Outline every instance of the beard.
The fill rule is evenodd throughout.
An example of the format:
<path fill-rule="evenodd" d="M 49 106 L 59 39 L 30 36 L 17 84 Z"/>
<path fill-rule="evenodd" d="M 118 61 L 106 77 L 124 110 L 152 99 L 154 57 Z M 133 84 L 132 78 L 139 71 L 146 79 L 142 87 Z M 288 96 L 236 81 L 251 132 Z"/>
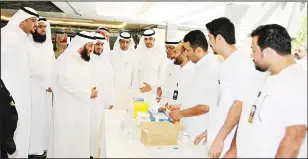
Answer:
<path fill-rule="evenodd" d="M 301 59 L 297 53 L 296 52 L 293 56 L 296 60 L 300 60 Z"/>
<path fill-rule="evenodd" d="M 255 69 L 258 71 L 262 72 L 266 72 L 266 70 L 260 67 L 256 64 L 254 60 L 253 61 L 255 65 Z"/>
<path fill-rule="evenodd" d="M 88 55 L 89 49 L 88 51 L 85 47 L 81 53 L 81 57 L 84 61 L 89 62 L 90 60 L 90 56 Z"/>
<path fill-rule="evenodd" d="M 44 43 L 46 40 L 46 34 L 44 35 L 39 34 L 35 29 L 35 32 L 33 33 L 32 34 L 34 42 L 40 43 Z"/>
<path fill-rule="evenodd" d="M 98 56 L 100 56 L 102 54 L 103 50 L 99 51 L 101 52 L 96 52 L 94 49 L 93 54 L 94 54 Z"/>
<path fill-rule="evenodd" d="M 175 59 L 174 64 L 176 65 L 180 65 L 181 64 L 183 60 L 177 59 L 178 58 L 173 58 Z"/>

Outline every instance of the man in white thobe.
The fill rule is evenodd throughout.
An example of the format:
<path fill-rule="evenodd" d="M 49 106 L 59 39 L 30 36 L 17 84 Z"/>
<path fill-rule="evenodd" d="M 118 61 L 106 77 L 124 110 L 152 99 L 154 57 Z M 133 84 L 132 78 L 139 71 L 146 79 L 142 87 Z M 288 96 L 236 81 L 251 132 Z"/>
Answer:
<path fill-rule="evenodd" d="M 138 87 L 138 65 L 136 57 L 134 53 L 134 42 L 131 36 L 128 32 L 121 32 L 116 40 L 114 45 L 113 50 L 109 56 L 115 75 L 114 79 L 115 87 L 116 90 L 131 88 L 137 89 Z"/>
<path fill-rule="evenodd" d="M 206 130 L 208 125 L 208 114 L 209 110 L 217 104 L 219 92 L 218 77 L 219 62 L 215 56 L 212 52 L 208 52 L 208 44 L 205 36 L 203 32 L 199 30 L 194 30 L 185 35 L 184 40 L 184 47 L 185 51 L 189 58 L 195 65 L 195 69 L 190 81 L 189 85 L 185 91 L 186 99 L 181 105 L 173 105 L 169 106 L 172 110 L 169 115 L 175 121 L 180 121 L 184 126 L 184 130 L 188 135 L 190 139 L 190 142 L 193 142 L 197 135 L 198 135 Z"/>
<path fill-rule="evenodd" d="M 90 141 L 91 133 L 90 129 L 91 125 L 91 109 L 98 94 L 98 92 L 92 81 L 90 71 L 90 55 L 93 50 L 93 47 L 96 41 L 94 35 L 88 32 L 82 31 L 75 36 L 72 40 L 66 51 L 60 56 L 67 55 L 60 61 L 56 61 L 56 64 L 60 64 L 61 68 L 58 69 L 53 79 L 55 84 L 54 90 L 55 100 L 55 104 L 53 110 L 53 122 L 52 143 L 52 147 L 47 151 L 52 150 L 47 155 L 53 158 L 89 158 L 90 154 Z"/>
<path fill-rule="evenodd" d="M 291 54 L 291 39 L 286 29 L 280 25 L 274 24 L 269 25 L 263 25 L 258 27 L 251 33 L 253 54 L 256 65 L 264 71 L 267 70 L 269 73 L 265 79 L 261 80 L 262 84 L 257 91 L 255 91 L 253 96 L 247 98 L 252 100 L 244 101 L 244 108 L 241 116 L 238 130 L 228 154 L 231 157 L 248 158 L 246 157 L 269 158 L 303 158 L 307 157 L 307 128 L 307 89 L 302 89 L 307 87 L 307 75 L 306 70 L 296 63 Z"/>
<path fill-rule="evenodd" d="M 30 68 L 32 108 L 31 109 L 31 129 L 30 142 L 29 155 L 42 155 L 47 148 L 48 135 L 50 122 L 50 115 L 52 106 L 52 102 L 51 77 L 53 66 L 55 59 L 52 42 L 50 25 L 45 18 L 39 18 L 37 27 L 35 31 L 32 35 L 28 36 L 30 45 L 32 45 L 29 49 Z"/>
<path fill-rule="evenodd" d="M 114 77 L 114 72 L 109 59 L 106 55 L 102 53 L 106 40 L 101 34 L 95 33 L 95 36 L 97 40 L 94 46 L 93 54 L 91 54 L 90 68 L 91 78 L 95 87 L 96 87 L 99 93 L 94 105 L 92 106 L 91 111 L 91 157 L 95 157 L 96 148 L 98 139 L 102 142 L 105 140 L 100 139 L 101 131 L 99 130 L 105 131 L 100 126 L 104 119 L 102 115 L 105 109 L 112 109 L 114 103 L 115 98 Z M 101 154 L 103 151 L 101 149 Z"/>
<path fill-rule="evenodd" d="M 180 66 L 175 64 L 174 63 L 174 56 L 175 48 L 179 43 L 179 42 L 173 39 L 169 39 L 169 40 L 165 42 L 166 53 L 167 55 L 168 61 L 166 69 L 164 79 L 165 77 L 163 85 L 157 89 L 157 102 L 160 102 L 160 106 L 164 106 L 168 101 L 170 96 L 169 96 L 172 91 L 175 81 L 176 74 L 180 71 Z"/>
<path fill-rule="evenodd" d="M 235 28 L 233 24 L 229 19 L 224 17 L 215 19 L 207 24 L 206 26 L 209 31 L 210 44 L 214 52 L 224 57 L 224 61 L 221 62 L 219 70 L 219 80 L 218 80 L 220 87 L 219 102 L 216 106 L 211 108 L 209 115 L 210 115 L 210 123 L 206 132 L 208 133 L 207 144 L 209 147 L 209 157 L 223 157 L 230 146 L 237 127 L 242 107 L 243 99 L 249 86 L 255 71 L 255 66 L 249 54 L 236 49 L 235 44 Z"/>
<path fill-rule="evenodd" d="M 158 43 L 155 38 L 155 30 L 151 29 L 144 31 L 141 38 L 138 46 L 136 50 L 136 55 L 138 59 L 138 70 L 139 68 L 138 75 L 139 78 L 138 81 L 139 82 L 138 87 L 139 87 L 141 92 L 147 94 L 151 101 L 150 103 L 156 103 L 156 95 L 157 88 L 163 84 L 164 80 L 165 72 L 167 65 L 167 58 L 164 52 L 160 47 Z M 154 100 L 155 102 L 152 102 L 152 98 L 154 95 Z M 156 105 L 155 108 L 152 109 L 156 109 Z"/>
<path fill-rule="evenodd" d="M 97 33 L 101 34 L 104 38 L 105 36 L 105 39 L 103 51 L 105 55 L 109 55 L 111 51 L 110 46 L 110 32 L 108 28 L 104 27 L 99 27 L 96 32 Z"/>
<path fill-rule="evenodd" d="M 27 158 L 28 156 L 30 135 L 31 115 L 31 98 L 30 75 L 29 64 L 28 49 L 29 47 L 28 42 L 27 35 L 34 31 L 37 22 L 38 16 L 35 10 L 28 7 L 24 7 L 17 11 L 12 17 L 6 26 L 1 29 L 1 77 L 7 88 L 10 92 L 15 101 L 16 108 L 18 115 L 18 122 L 17 129 L 15 132 L 14 141 L 15 141 L 17 150 L 15 152 L 10 158 Z"/>
<path fill-rule="evenodd" d="M 105 55 L 103 52 L 103 47 L 105 46 L 106 40 L 103 36 L 97 33 L 94 33 L 97 40 L 94 46 L 93 54 L 91 54 L 90 69 L 91 67 L 91 76 L 92 80 L 100 93 L 99 97 L 97 99 L 102 100 L 104 108 L 109 108 L 110 110 L 113 106 L 115 101 L 115 97 L 114 76 L 114 70 L 112 67 L 109 56 Z"/>

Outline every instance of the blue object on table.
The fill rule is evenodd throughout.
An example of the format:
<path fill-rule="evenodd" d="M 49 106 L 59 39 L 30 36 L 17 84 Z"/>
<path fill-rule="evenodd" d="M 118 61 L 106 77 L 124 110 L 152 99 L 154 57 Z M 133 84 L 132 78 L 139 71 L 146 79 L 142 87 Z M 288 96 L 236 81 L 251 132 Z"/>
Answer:
<path fill-rule="evenodd" d="M 155 121 L 155 117 L 153 116 L 152 112 L 148 111 L 150 115 L 150 119 L 151 121 Z"/>
<path fill-rule="evenodd" d="M 172 120 L 166 112 L 162 112 L 168 117 L 168 121 L 172 123 Z"/>
<path fill-rule="evenodd" d="M 133 98 L 134 101 L 143 102 L 145 100 L 142 98 Z"/>
<path fill-rule="evenodd" d="M 169 119 L 159 119 L 160 122 L 163 122 L 168 121 L 169 123 Z"/>

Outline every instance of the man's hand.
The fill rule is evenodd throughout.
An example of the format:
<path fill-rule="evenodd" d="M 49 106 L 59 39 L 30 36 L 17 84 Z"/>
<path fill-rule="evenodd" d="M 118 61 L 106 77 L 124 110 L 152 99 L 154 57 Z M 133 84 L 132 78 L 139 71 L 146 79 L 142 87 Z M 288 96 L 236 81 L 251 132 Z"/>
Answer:
<path fill-rule="evenodd" d="M 162 91 L 161 87 L 158 87 L 157 90 L 157 97 L 161 97 L 162 95 Z"/>
<path fill-rule="evenodd" d="M 223 158 L 237 158 L 237 151 L 236 147 L 232 146 L 230 148 L 224 156 Z"/>
<path fill-rule="evenodd" d="M 169 110 L 168 106 L 168 102 L 164 105 L 166 106 L 163 106 L 157 109 L 160 111 L 166 111 L 168 108 Z"/>
<path fill-rule="evenodd" d="M 91 94 L 90 99 L 95 99 L 97 97 L 98 93 L 98 90 L 97 92 L 96 87 L 93 87 L 91 90 Z"/>
<path fill-rule="evenodd" d="M 210 147 L 209 152 L 209 157 L 212 158 L 219 158 L 222 152 L 224 144 L 224 141 L 220 139 L 215 139 L 215 140 Z"/>
<path fill-rule="evenodd" d="M 179 104 L 177 105 L 167 105 L 167 108 L 171 111 L 180 110 L 181 105 Z"/>
<path fill-rule="evenodd" d="M 49 92 L 52 92 L 52 89 L 50 87 L 45 91 Z"/>
<path fill-rule="evenodd" d="M 143 94 L 144 93 L 151 91 L 152 89 L 150 84 L 144 82 L 143 84 L 146 85 L 144 87 L 140 88 L 140 90 Z"/>
<path fill-rule="evenodd" d="M 157 103 L 159 103 L 161 99 L 162 94 L 162 90 L 161 87 L 158 87 L 157 90 L 157 95 L 156 99 Z"/>
<path fill-rule="evenodd" d="M 159 110 L 157 111 L 166 111 L 166 107 L 161 107 L 157 109 Z"/>
<path fill-rule="evenodd" d="M 173 121 L 181 121 L 179 120 L 183 117 L 180 110 L 177 110 L 169 112 L 169 116 L 172 120 Z"/>
<path fill-rule="evenodd" d="M 159 103 L 161 100 L 161 98 L 156 98 L 156 102 Z"/>
<path fill-rule="evenodd" d="M 237 148 L 236 144 L 237 146 L 236 142 L 237 140 L 237 136 L 238 126 L 236 130 L 233 138 L 229 149 L 226 153 L 223 158 L 237 158 Z"/>
<path fill-rule="evenodd" d="M 204 138 L 203 144 L 205 144 L 207 141 L 207 136 L 208 138 L 207 131 L 205 131 L 199 135 L 195 138 L 194 143 L 196 145 L 198 145 L 200 141 Z"/>
<path fill-rule="evenodd" d="M 113 105 L 110 105 L 108 109 L 112 109 L 113 107 Z"/>

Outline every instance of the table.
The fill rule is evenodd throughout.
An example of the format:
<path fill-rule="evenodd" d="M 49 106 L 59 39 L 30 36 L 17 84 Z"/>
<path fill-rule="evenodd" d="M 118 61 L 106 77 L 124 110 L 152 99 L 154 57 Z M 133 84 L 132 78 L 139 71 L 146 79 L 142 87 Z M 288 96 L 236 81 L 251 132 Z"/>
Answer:
<path fill-rule="evenodd" d="M 106 110 L 104 113 L 104 117 L 105 121 L 103 125 L 103 129 L 100 142 L 100 146 L 101 148 L 99 157 L 102 158 L 202 158 L 207 158 L 207 149 L 205 145 L 195 146 L 192 141 L 183 143 L 176 147 L 169 146 L 161 147 L 148 147 L 144 146 L 140 139 L 141 130 L 136 126 L 135 119 L 130 124 L 134 125 L 132 128 L 132 138 L 129 138 L 129 129 L 124 129 L 123 122 L 126 117 L 126 110 Z"/>

